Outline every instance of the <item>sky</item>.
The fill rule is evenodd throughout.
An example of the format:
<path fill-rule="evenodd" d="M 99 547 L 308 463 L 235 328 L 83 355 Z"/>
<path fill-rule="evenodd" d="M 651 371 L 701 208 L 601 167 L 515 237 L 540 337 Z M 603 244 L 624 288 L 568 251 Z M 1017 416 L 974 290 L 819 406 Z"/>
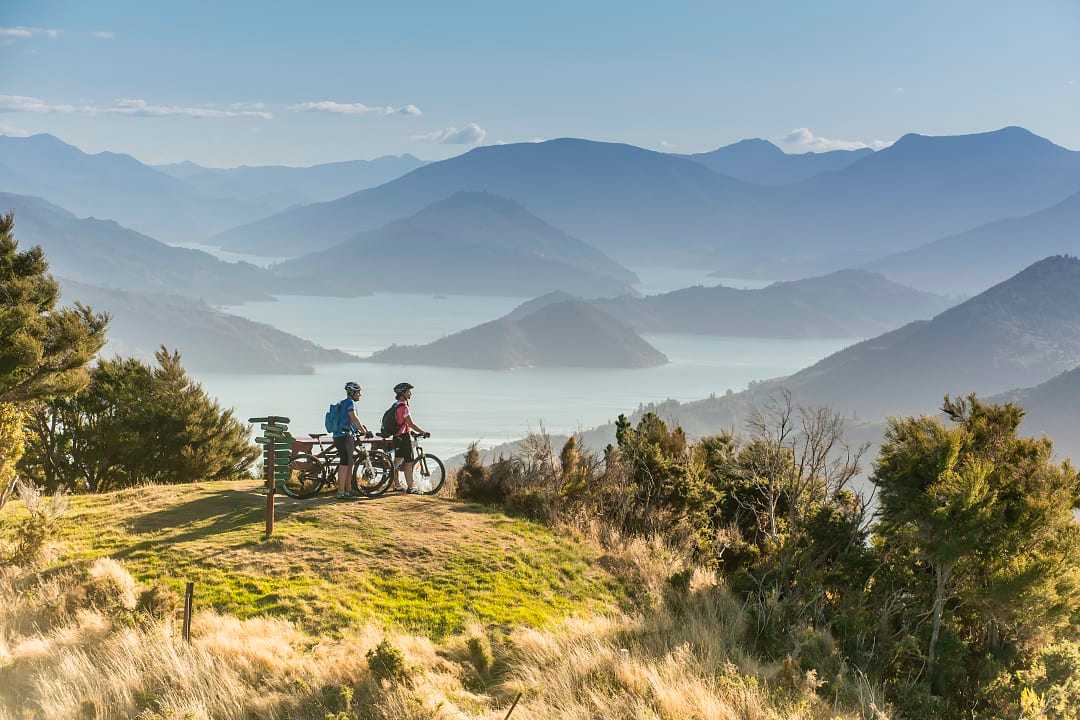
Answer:
<path fill-rule="evenodd" d="M 1021 125 L 1066 147 L 1080 149 L 1080 0 L 1031 0 L 1021 3 L 951 0 L 853 0 L 637 3 L 548 0 L 541 2 L 286 2 L 233 0 L 222 2 L 0 0 L 0 135 L 49 132 L 89 152 L 122 151 L 154 164 L 187 160 L 218 168 L 250 163 L 301 165 L 405 153 L 437 160 L 486 144 L 572 136 L 627 143 L 670 152 L 701 152 L 748 137 L 765 137 L 791 153 L 888 144 L 905 133 L 956 134 Z"/>

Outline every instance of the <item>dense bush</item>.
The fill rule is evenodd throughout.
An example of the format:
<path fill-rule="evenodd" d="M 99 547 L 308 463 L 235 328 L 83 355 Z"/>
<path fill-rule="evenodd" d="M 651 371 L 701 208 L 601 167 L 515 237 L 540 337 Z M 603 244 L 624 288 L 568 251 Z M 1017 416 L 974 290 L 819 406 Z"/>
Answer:
<path fill-rule="evenodd" d="M 500 504 L 535 518 L 564 523 L 593 518 L 622 533 L 687 540 L 696 564 L 713 569 L 744 603 L 749 621 L 745 640 L 763 657 L 789 663 L 795 685 L 811 677 L 819 693 L 850 701 L 867 677 L 884 686 L 901 717 L 988 718 L 1035 717 L 1076 720 L 1080 673 L 1076 639 L 1080 633 L 1080 526 L 1073 512 L 1080 506 L 1080 475 L 1068 464 L 1054 465 L 1050 440 L 1018 438 L 1021 408 L 946 399 L 944 411 L 952 426 L 932 417 L 892 420 L 870 478 L 878 488 L 880 507 L 872 516 L 867 500 L 852 488 L 866 448 L 845 445 L 842 420 L 829 410 L 797 408 L 784 393 L 754 416 L 745 439 L 728 433 L 689 443 L 683 432 L 646 413 L 635 426 L 620 416 L 615 441 L 600 460 L 571 439 L 556 457 L 546 436 L 532 436 L 518 455 L 500 458 L 485 468 L 472 452 L 458 479 L 463 496 Z"/>
<path fill-rule="evenodd" d="M 58 489 L 97 492 L 144 483 L 178 483 L 232 478 L 245 475 L 257 456 L 257 449 L 249 443 L 247 426 L 236 419 L 231 410 L 224 410 L 185 372 L 178 353 L 171 353 L 162 348 L 156 355 L 156 366 L 129 357 L 103 360 L 91 370 L 89 387 L 78 394 L 34 405 L 27 421 L 27 447 L 20 468 L 51 491 Z"/>
<path fill-rule="evenodd" d="M 22 455 L 24 445 L 20 425 L 28 402 L 53 398 L 61 394 L 79 391 L 89 381 L 84 367 L 104 345 L 107 318 L 79 304 L 72 308 L 57 308 L 60 287 L 48 273 L 43 251 L 38 246 L 21 253 L 14 235 L 14 215 L 8 213 L 0 216 L 0 364 L 0 507 L 7 500 L 14 483 L 14 470 Z"/>

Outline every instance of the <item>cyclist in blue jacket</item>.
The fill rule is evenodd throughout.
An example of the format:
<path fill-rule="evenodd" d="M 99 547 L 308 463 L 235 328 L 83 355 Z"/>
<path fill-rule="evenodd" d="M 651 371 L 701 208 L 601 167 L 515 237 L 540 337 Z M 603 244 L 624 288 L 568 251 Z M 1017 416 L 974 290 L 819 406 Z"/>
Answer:
<path fill-rule="evenodd" d="M 351 381 L 345 384 L 346 398 L 339 404 L 338 417 L 342 419 L 341 425 L 333 434 L 333 440 L 339 454 L 340 462 L 338 469 L 338 486 L 337 499 L 350 499 L 360 497 L 357 493 L 352 492 L 350 488 L 351 470 L 355 457 L 356 449 L 354 431 L 363 434 L 367 434 L 368 430 L 360 421 L 357 415 L 355 407 L 362 395 L 362 388 L 358 383 Z"/>

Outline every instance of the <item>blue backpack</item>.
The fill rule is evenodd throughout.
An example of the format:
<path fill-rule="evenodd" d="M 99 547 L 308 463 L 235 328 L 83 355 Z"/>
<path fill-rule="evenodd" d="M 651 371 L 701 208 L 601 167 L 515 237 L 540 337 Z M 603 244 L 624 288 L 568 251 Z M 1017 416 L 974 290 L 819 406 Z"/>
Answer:
<path fill-rule="evenodd" d="M 327 432 L 332 433 L 339 432 L 344 429 L 347 418 L 342 418 L 342 408 L 344 401 L 330 404 L 324 418 L 324 426 Z"/>

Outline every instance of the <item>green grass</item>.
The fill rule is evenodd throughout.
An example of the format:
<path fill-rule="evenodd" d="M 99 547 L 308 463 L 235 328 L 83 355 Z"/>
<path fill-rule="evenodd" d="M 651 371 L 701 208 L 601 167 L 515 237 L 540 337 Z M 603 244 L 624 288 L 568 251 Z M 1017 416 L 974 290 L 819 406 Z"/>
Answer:
<path fill-rule="evenodd" d="M 440 499 L 394 496 L 372 501 L 341 503 L 328 499 L 279 501 L 274 538 L 262 540 L 264 499 L 252 481 L 141 488 L 94 496 L 75 496 L 62 525 L 56 566 L 106 556 L 121 560 L 136 578 L 146 583 L 161 581 L 180 591 L 189 579 L 196 583 L 196 605 L 243 617 L 266 614 L 288 617 L 313 633 L 334 635 L 374 619 L 437 638 L 460 630 L 472 619 L 503 626 L 540 626 L 571 614 L 609 611 L 625 603 L 629 591 L 597 564 L 601 551 L 589 543 L 537 524 L 465 503 Z M 16 506 L 0 513 L 0 536 L 8 533 Z"/>

